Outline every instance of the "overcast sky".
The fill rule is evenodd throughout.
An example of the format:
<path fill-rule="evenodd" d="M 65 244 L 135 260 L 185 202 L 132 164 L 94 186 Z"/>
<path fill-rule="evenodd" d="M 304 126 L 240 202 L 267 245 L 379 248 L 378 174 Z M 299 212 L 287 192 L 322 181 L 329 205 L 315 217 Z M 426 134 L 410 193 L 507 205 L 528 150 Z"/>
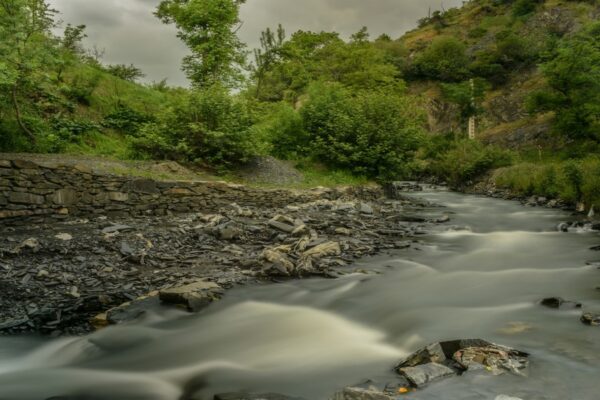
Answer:
<path fill-rule="evenodd" d="M 146 81 L 166 79 L 173 85 L 188 85 L 180 69 L 181 59 L 186 53 L 186 47 L 177 39 L 174 27 L 164 25 L 151 14 L 160 0 L 48 0 L 61 14 L 60 19 L 67 23 L 88 25 L 86 44 L 89 48 L 94 44 L 105 50 L 104 61 L 108 63 L 133 63 L 141 68 L 147 74 Z M 275 27 L 281 22 L 289 34 L 299 29 L 317 31 L 336 31 L 347 37 L 364 26 L 368 27 L 373 36 L 388 32 L 394 38 L 415 27 L 417 20 L 427 14 L 429 8 L 436 9 L 453 7 L 462 4 L 461 0 L 365 0 L 248 0 L 242 9 L 241 18 L 245 22 L 240 32 L 241 39 L 251 47 L 257 46 L 260 33 L 267 26 Z"/>

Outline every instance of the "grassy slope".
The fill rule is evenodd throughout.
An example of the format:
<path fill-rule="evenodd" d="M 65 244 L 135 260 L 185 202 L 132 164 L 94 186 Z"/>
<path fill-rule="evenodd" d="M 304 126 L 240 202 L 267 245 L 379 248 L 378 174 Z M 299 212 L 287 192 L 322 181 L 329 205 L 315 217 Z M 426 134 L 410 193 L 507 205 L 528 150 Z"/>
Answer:
<path fill-rule="evenodd" d="M 79 104 L 74 113 L 73 118 L 99 123 L 120 104 L 124 105 L 136 111 L 151 115 L 160 112 L 169 100 L 169 94 L 140 84 L 123 80 L 106 72 L 85 64 L 78 64 L 66 73 L 66 82 L 80 81 L 85 82 L 97 80 L 97 85 L 89 98 L 89 105 Z M 72 154 L 83 154 L 110 157 L 120 159 L 129 159 L 127 139 L 121 134 L 105 128 L 100 132 L 85 134 L 80 143 L 72 143 L 66 146 L 65 152 Z"/>

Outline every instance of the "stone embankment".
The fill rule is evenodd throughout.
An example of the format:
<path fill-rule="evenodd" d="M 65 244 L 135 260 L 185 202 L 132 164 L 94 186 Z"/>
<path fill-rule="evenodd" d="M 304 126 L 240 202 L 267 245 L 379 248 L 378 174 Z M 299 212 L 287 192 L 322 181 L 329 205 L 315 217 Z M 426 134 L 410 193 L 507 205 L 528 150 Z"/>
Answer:
<path fill-rule="evenodd" d="M 218 182 L 164 182 L 100 174 L 79 166 L 45 166 L 12 158 L 0 163 L 0 333 L 13 334 L 32 332 L 57 335 L 86 333 L 95 327 L 141 319 L 169 303 L 194 312 L 218 299 L 225 290 L 235 285 L 314 276 L 332 277 L 357 272 L 350 267 L 357 258 L 418 245 L 415 237 L 427 232 L 431 224 L 449 222 L 444 210 L 403 196 L 403 191 L 419 188 L 400 185 L 383 190 L 378 187 L 297 191 L 287 190 L 265 190 Z"/>
<path fill-rule="evenodd" d="M 165 182 L 99 173 L 84 165 L 39 164 L 29 160 L 11 159 L 1 159 L 0 164 L 0 220 L 21 217 L 49 216 L 60 219 L 68 215 L 105 215 L 111 217 L 140 216 L 160 216 L 172 213 L 183 213 L 197 210 L 210 211 L 235 202 L 242 206 L 280 207 L 296 202 L 306 202 L 319 198 L 335 199 L 347 195 L 346 191 L 332 190 L 299 191 L 283 190 L 262 190 L 223 182 L 193 181 Z M 371 195 L 378 194 L 376 189 Z"/>

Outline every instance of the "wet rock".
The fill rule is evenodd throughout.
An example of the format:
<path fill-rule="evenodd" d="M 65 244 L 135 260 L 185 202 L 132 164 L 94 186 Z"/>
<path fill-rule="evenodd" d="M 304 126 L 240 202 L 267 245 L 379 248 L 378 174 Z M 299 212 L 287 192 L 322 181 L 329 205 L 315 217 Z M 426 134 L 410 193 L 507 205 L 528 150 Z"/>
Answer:
<path fill-rule="evenodd" d="M 459 375 L 469 370 L 485 370 L 494 374 L 501 374 L 507 372 L 519 374 L 528 367 L 528 354 L 523 352 L 478 339 L 471 340 L 460 340 L 435 343 L 417 351 L 396 366 L 396 372 L 408 379 L 416 387 L 420 387 L 430 382 L 454 375 Z"/>
<path fill-rule="evenodd" d="M 272 393 L 260 394 L 238 393 L 228 393 L 224 394 L 218 394 L 214 396 L 214 400 L 305 400 L 297 397 L 292 397 L 279 394 Z"/>
<path fill-rule="evenodd" d="M 581 322 L 585 324 L 585 325 L 594 326 L 600 326 L 600 313 L 591 313 L 587 312 L 589 313 L 584 313 L 581 318 Z"/>
<path fill-rule="evenodd" d="M 107 324 L 114 325 L 130 322 L 135 320 L 146 314 L 149 309 L 155 307 L 161 303 L 158 297 L 158 293 L 154 293 L 152 294 L 124 304 L 110 310 L 106 314 L 106 320 Z"/>
<path fill-rule="evenodd" d="M 565 222 L 561 222 L 557 227 L 557 229 L 559 232 L 563 232 L 565 233 L 569 232 L 570 224 Z"/>
<path fill-rule="evenodd" d="M 397 372 L 408 379 L 411 384 L 415 387 L 422 387 L 432 382 L 445 378 L 456 375 L 457 371 L 442 364 L 434 363 L 433 362 L 412 367 L 399 368 Z"/>
<path fill-rule="evenodd" d="M 560 297 L 549 297 L 551 298 L 546 298 L 541 301 L 540 304 L 546 307 L 556 309 L 565 308 L 569 307 L 570 308 L 581 308 L 583 304 L 572 301 L 567 301 Z"/>
<path fill-rule="evenodd" d="M 220 299 L 223 292 L 221 287 L 216 283 L 200 280 L 200 281 L 187 285 L 179 287 L 161 290 L 159 292 L 159 297 L 162 302 L 175 305 L 184 306 L 189 310 L 195 312 L 199 311 L 207 306 L 214 301 Z"/>

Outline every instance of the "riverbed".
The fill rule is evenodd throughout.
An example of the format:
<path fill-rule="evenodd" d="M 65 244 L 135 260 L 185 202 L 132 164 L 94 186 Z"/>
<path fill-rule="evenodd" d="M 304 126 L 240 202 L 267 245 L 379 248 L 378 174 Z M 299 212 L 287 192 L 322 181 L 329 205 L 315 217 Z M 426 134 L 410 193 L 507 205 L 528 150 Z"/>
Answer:
<path fill-rule="evenodd" d="M 524 207 L 518 203 L 433 189 L 411 194 L 433 204 L 428 210 L 432 215 L 449 214 L 450 222 L 419 238 L 419 243 L 405 251 L 394 251 L 361 261 L 351 269 L 360 271 L 335 280 L 315 279 L 242 287 L 229 291 L 224 299 L 197 315 L 159 308 L 135 325 L 112 327 L 83 338 L 41 339 L 21 337 L 0 339 L 0 400 L 80 399 L 91 400 L 148 400 L 211 399 L 215 393 L 242 391 L 258 393 L 273 392 L 315 400 L 327 399 L 344 387 L 372 379 L 376 381 L 394 380 L 393 366 L 412 351 L 432 342 L 464 338 L 481 338 L 531 353 L 528 377 L 470 373 L 434 384 L 405 396 L 409 399 L 493 399 L 502 394 L 529 400 L 596 400 L 600 391 L 600 328 L 584 326 L 580 321 L 581 309 L 554 310 L 539 305 L 541 298 L 558 296 L 579 302 L 589 311 L 600 309 L 600 271 L 594 261 L 600 261 L 600 253 L 589 249 L 599 244 L 599 234 L 583 230 L 561 233 L 556 228 L 560 222 L 574 219 L 569 213 L 550 209 Z"/>

